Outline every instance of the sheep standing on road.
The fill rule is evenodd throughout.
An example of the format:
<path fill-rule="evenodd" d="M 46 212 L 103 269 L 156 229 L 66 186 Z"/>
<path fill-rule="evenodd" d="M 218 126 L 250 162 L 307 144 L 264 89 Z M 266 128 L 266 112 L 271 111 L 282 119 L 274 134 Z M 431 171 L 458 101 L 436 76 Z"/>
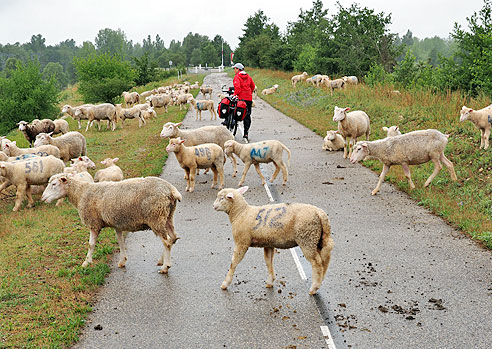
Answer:
<path fill-rule="evenodd" d="M 295 75 L 291 78 L 292 85 L 295 89 L 297 83 L 301 81 L 303 81 L 307 79 L 308 75 L 308 73 L 306 72 L 301 73 L 303 74 Z"/>
<path fill-rule="evenodd" d="M 331 252 L 334 245 L 331 235 L 330 224 L 327 214 L 321 209 L 311 205 L 299 203 L 266 205 L 262 206 L 250 206 L 242 196 L 249 187 L 244 187 L 237 189 L 227 188 L 219 192 L 213 206 L 216 211 L 223 211 L 228 214 L 232 227 L 232 233 L 234 241 L 234 250 L 230 267 L 221 287 L 224 291 L 230 285 L 236 268 L 243 258 L 249 247 L 264 247 L 264 254 L 268 272 L 268 278 L 266 282 L 266 287 L 271 288 L 275 279 L 273 260 L 276 248 L 284 249 L 299 246 L 306 258 L 312 264 L 312 283 L 308 294 L 315 295 L 319 289 L 327 271 L 331 256 Z"/>
<path fill-rule="evenodd" d="M 200 87 L 200 91 L 205 98 L 206 98 L 206 94 L 209 94 L 209 98 L 211 98 L 213 89 L 209 86 L 203 85 Z"/>
<path fill-rule="evenodd" d="M 488 150 L 489 144 L 489 138 L 491 131 L 492 125 L 489 121 L 489 118 L 491 118 L 492 112 L 492 105 L 479 110 L 474 110 L 465 106 L 462 107 L 460 114 L 460 123 L 466 120 L 470 120 L 480 131 L 481 135 L 480 149 Z"/>
<path fill-rule="evenodd" d="M 405 134 L 373 141 L 362 141 L 357 143 L 350 158 L 350 163 L 355 163 L 364 159 L 368 156 L 379 159 L 383 164 L 383 168 L 376 187 L 372 192 L 372 196 L 377 193 L 389 169 L 393 165 L 401 165 L 409 183 L 410 189 L 414 189 L 415 186 L 412 180 L 409 165 L 417 165 L 432 161 L 434 164 L 434 170 L 425 183 L 423 187 L 427 187 L 442 168 L 441 160 L 447 168 L 453 181 L 457 180 L 452 162 L 447 159 L 444 153 L 444 150 L 448 142 L 448 135 L 443 134 L 437 130 L 432 129 L 409 132 Z"/>
<path fill-rule="evenodd" d="M 48 203 L 66 196 L 73 205 L 77 208 L 82 222 L 90 228 L 89 250 L 82 266 L 87 267 L 92 261 L 92 257 L 97 238 L 102 228 L 107 227 L 113 227 L 116 231 L 120 252 L 118 267 L 123 268 L 126 264 L 127 258 L 125 241 L 127 232 L 133 232 L 142 230 L 151 229 L 162 241 L 164 248 L 157 264 L 162 266 L 159 272 L 166 274 L 171 266 L 171 248 L 178 238 L 174 226 L 174 215 L 177 201 L 181 201 L 182 197 L 178 190 L 165 180 L 157 177 L 133 178 L 118 182 L 89 183 L 76 180 L 68 174 L 60 174 L 51 178 L 41 200 Z"/>
<path fill-rule="evenodd" d="M 192 98 L 188 100 L 191 104 L 196 110 L 196 119 L 198 122 L 198 119 L 202 120 L 201 113 L 204 110 L 208 110 L 211 114 L 211 120 L 213 120 L 217 119 L 217 115 L 215 111 L 214 104 L 213 100 L 198 100 L 198 101 L 193 98 Z"/>
<path fill-rule="evenodd" d="M 369 140 L 370 130 L 370 121 L 368 115 L 363 111 L 354 111 L 347 113 L 351 108 L 340 108 L 335 105 L 333 121 L 338 122 L 338 130 L 344 139 L 346 144 L 344 148 L 344 158 L 350 157 L 353 145 L 357 142 L 357 138 L 365 134 L 367 140 Z"/>

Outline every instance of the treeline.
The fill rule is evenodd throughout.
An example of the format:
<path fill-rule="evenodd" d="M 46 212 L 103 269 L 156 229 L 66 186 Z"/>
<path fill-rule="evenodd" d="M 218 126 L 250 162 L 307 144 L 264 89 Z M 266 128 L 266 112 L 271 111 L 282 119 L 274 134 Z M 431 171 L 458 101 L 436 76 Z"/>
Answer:
<path fill-rule="evenodd" d="M 289 71 L 306 71 L 311 74 L 321 73 L 331 76 L 355 75 L 372 84 L 389 83 L 404 87 L 428 88 L 439 91 L 458 90 L 474 95 L 481 93 L 492 94 L 492 33 L 491 0 L 485 0 L 482 9 L 468 18 L 468 31 L 456 24 L 448 40 L 435 37 L 421 40 L 414 38 L 410 30 L 401 38 L 396 34 L 390 32 L 391 16 L 356 4 L 346 7 L 337 2 L 338 12 L 330 16 L 320 0 L 315 0 L 311 9 L 301 11 L 296 21 L 289 22 L 284 33 L 260 10 L 248 18 L 244 26 L 239 45 L 235 53 L 235 59 L 248 66 Z"/>

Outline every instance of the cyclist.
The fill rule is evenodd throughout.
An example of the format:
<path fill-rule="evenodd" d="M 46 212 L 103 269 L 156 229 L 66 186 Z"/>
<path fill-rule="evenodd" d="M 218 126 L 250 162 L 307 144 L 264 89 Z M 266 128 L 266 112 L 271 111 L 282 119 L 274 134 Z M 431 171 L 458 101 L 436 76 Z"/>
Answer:
<path fill-rule="evenodd" d="M 252 79 L 244 70 L 244 66 L 240 63 L 236 63 L 233 67 L 235 74 L 233 81 L 234 90 L 234 94 L 241 100 L 245 100 L 247 107 L 246 115 L 243 120 L 244 124 L 244 132 L 243 136 L 246 142 L 250 141 L 248 132 L 251 124 L 252 93 L 255 88 L 255 85 Z"/>

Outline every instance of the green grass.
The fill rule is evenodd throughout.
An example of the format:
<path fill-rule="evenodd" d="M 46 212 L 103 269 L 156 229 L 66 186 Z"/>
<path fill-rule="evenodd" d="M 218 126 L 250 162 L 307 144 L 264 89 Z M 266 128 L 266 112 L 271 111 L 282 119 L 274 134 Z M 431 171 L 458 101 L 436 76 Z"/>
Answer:
<path fill-rule="evenodd" d="M 40 195 L 34 195 L 36 206 L 27 210 L 24 203 L 20 211 L 12 213 L 15 191 L 10 188 L 0 195 L 0 293 L 0 347 L 15 347 L 36 348 L 43 347 L 66 348 L 76 342 L 87 315 L 92 309 L 95 294 L 110 271 L 109 263 L 113 253 L 118 251 L 114 230 L 107 228 L 100 233 L 93 257 L 94 263 L 87 268 L 80 267 L 87 252 L 89 232 L 79 219 L 77 210 L 66 200 L 60 207 L 39 203 Z M 170 121 L 178 122 L 183 119 L 186 111 L 179 111 L 179 107 L 170 107 L 168 113 L 157 109 L 157 118 L 149 121 L 146 126 L 139 128 L 137 120 L 127 120 L 123 129 L 120 124 L 115 132 L 107 131 L 104 125 L 101 131 L 91 128 L 88 132 L 80 131 L 86 136 L 88 154 L 101 169 L 100 161 L 107 157 L 120 157 L 119 165 L 127 178 L 160 174 L 167 158 L 166 147 L 168 141 L 162 141 L 159 136 L 163 123 Z M 75 86 L 63 91 L 60 106 L 65 104 L 78 105 L 83 104 Z M 13 131 L 7 137 L 22 147 L 27 147 L 28 143 L 18 131 Z M 189 76 L 188 80 L 192 83 L 196 80 L 202 81 L 204 76 Z M 77 130 L 77 123 L 67 117 L 71 130 Z M 170 79 L 153 84 L 159 86 L 176 82 Z M 146 90 L 146 86 L 137 88 L 138 92 Z"/>
<path fill-rule="evenodd" d="M 398 125 L 403 133 L 419 129 L 434 128 L 450 135 L 445 154 L 454 164 L 458 182 L 453 182 L 444 167 L 428 188 L 423 188 L 423 184 L 432 172 L 433 167 L 432 163 L 411 167 L 412 177 L 417 189 L 410 191 L 400 166 L 393 166 L 385 179 L 394 184 L 401 190 L 408 193 L 415 201 L 443 218 L 450 224 L 492 250 L 492 147 L 486 151 L 479 149 L 480 133 L 470 122 L 459 123 L 460 110 L 463 105 L 478 109 L 491 104 L 492 100 L 483 96 L 476 99 L 467 99 L 457 92 L 445 94 L 435 94 L 421 90 L 401 90 L 401 95 L 394 96 L 391 92 L 394 86 L 384 86 L 372 88 L 363 84 L 349 87 L 342 91 L 335 90 L 332 97 L 327 90 L 308 86 L 304 83 L 298 84 L 296 89 L 292 89 L 290 79 L 293 73 L 256 69 L 247 69 L 258 86 L 258 91 L 278 83 L 279 89 L 276 94 L 265 96 L 259 95 L 278 110 L 298 121 L 324 138 L 327 130 L 337 130 L 337 123 L 332 121 L 334 107 L 349 107 L 353 110 L 365 110 L 371 119 L 371 140 L 385 138 L 385 133 L 380 129 L 384 126 Z M 382 168 L 380 161 L 364 161 L 365 165 L 379 174 Z M 383 191 L 377 195 L 386 195 Z"/>

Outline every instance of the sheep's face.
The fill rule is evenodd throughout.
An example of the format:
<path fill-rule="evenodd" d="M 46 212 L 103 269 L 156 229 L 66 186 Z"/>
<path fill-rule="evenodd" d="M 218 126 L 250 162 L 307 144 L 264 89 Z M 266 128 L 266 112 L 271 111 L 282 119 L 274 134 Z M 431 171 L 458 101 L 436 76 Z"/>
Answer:
<path fill-rule="evenodd" d="M 463 106 L 460 112 L 460 122 L 462 122 L 469 119 L 469 116 L 473 109 Z"/>
<path fill-rule="evenodd" d="M 167 152 L 179 152 L 181 148 L 181 145 L 186 141 L 179 138 L 174 138 L 172 139 L 171 139 L 166 149 Z"/>
<path fill-rule="evenodd" d="M 102 163 L 100 164 L 102 164 L 107 167 L 114 165 L 119 159 L 120 158 L 107 158 L 100 162 Z"/>
<path fill-rule="evenodd" d="M 369 150 L 366 142 L 358 142 L 355 146 L 351 155 L 350 160 L 351 163 L 354 164 L 365 159 L 369 154 Z"/>
<path fill-rule="evenodd" d="M 69 105 L 64 105 L 61 112 L 63 113 L 67 113 L 71 108 L 71 106 Z"/>
<path fill-rule="evenodd" d="M 237 189 L 229 188 L 223 189 L 218 192 L 216 200 L 214 202 L 213 206 L 216 211 L 220 211 L 229 212 L 235 200 L 241 199 L 243 194 L 248 190 L 248 186 Z"/>
<path fill-rule="evenodd" d="M 387 137 L 393 137 L 399 135 L 401 135 L 401 133 L 398 126 L 392 126 L 388 128 L 386 127 L 382 127 L 383 131 L 387 132 Z"/>
<path fill-rule="evenodd" d="M 336 136 L 336 131 L 327 131 L 326 139 L 330 141 L 331 141 L 335 140 Z"/>
<path fill-rule="evenodd" d="M 42 195 L 41 201 L 48 203 L 52 202 L 67 195 L 66 185 L 70 174 L 54 174 L 50 179 L 47 186 Z"/>
<path fill-rule="evenodd" d="M 72 165 L 76 165 L 80 163 L 84 163 L 84 167 L 85 166 L 87 167 L 85 168 L 96 169 L 96 166 L 94 162 L 87 156 L 82 156 L 77 158 L 71 159 L 71 161 Z"/>
<path fill-rule="evenodd" d="M 11 154 L 10 147 L 12 143 L 15 144 L 15 140 L 14 142 L 3 142 L 3 140 L 2 139 L 1 151 L 3 151 L 7 156 L 11 156 Z"/>
<path fill-rule="evenodd" d="M 164 124 L 163 128 L 160 134 L 161 139 L 162 138 L 166 138 L 175 137 L 177 132 L 176 127 L 174 123 L 169 122 L 165 124 Z"/>
<path fill-rule="evenodd" d="M 18 129 L 21 131 L 25 131 L 27 129 L 27 125 L 28 123 L 24 121 L 20 121 L 18 124 Z"/>
<path fill-rule="evenodd" d="M 7 175 L 6 171 L 7 173 L 7 168 L 8 164 L 5 162 L 0 162 L 0 175 L 5 177 Z"/>
<path fill-rule="evenodd" d="M 340 108 L 336 106 L 335 105 L 334 112 L 333 121 L 337 122 L 342 121 L 346 116 L 346 112 L 351 109 L 349 108 Z"/>
<path fill-rule="evenodd" d="M 224 143 L 224 153 L 228 156 L 229 156 L 233 153 L 234 145 L 233 141 L 231 140 L 229 140 Z"/>
<path fill-rule="evenodd" d="M 34 147 L 38 147 L 38 146 L 50 144 L 49 143 L 50 136 L 48 134 L 44 133 L 41 133 L 36 136 L 36 139 L 34 143 Z"/>

